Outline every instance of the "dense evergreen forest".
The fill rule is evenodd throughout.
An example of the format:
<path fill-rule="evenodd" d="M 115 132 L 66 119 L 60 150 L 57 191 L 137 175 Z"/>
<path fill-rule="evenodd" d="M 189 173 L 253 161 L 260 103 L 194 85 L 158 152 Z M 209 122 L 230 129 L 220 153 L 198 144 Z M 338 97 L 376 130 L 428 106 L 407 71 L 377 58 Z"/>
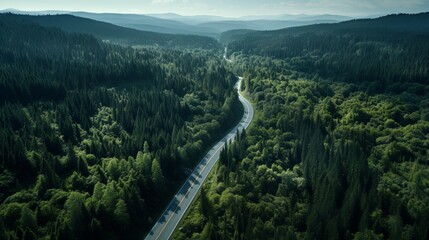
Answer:
<path fill-rule="evenodd" d="M 362 29 L 312 31 L 316 26 L 269 32 L 239 33 L 237 39 L 229 43 L 233 71 L 244 76 L 243 90 L 254 103 L 256 116 L 250 128 L 223 152 L 219 164 L 193 206 L 175 232 L 174 239 L 404 239 L 429 239 L 429 233 L 429 64 L 429 29 L 416 27 L 412 21 L 398 25 L 398 29 L 371 30 L 363 31 L 365 22 L 351 21 Z M 377 20 L 382 22 L 390 19 L 404 23 L 410 18 L 424 18 L 429 14 L 391 16 Z M 341 24 L 329 27 L 341 28 Z"/>
<path fill-rule="evenodd" d="M 297 28 L 286 29 L 275 31 L 243 33 L 239 31 L 225 35 L 227 39 L 231 39 L 228 45 L 228 51 L 261 56 L 267 56 L 288 61 L 293 69 L 310 74 L 317 74 L 321 78 L 356 83 L 367 82 L 368 87 L 371 91 L 381 93 L 389 88 L 393 91 L 402 91 L 395 88 L 405 82 L 427 84 L 429 73 L 429 44 L 427 40 L 429 35 L 429 12 L 415 15 L 393 15 L 371 20 L 357 20 L 336 24 L 323 24 Z"/>
<path fill-rule="evenodd" d="M 0 239 L 136 239 L 150 228 L 157 216 L 176 189 L 186 177 L 185 171 L 192 167 L 208 147 L 242 116 L 242 107 L 233 88 L 236 78 L 221 63 L 215 52 L 203 50 L 169 50 L 158 48 L 128 48 L 107 44 L 89 35 L 67 33 L 55 28 L 46 28 L 20 17 L 8 14 L 0 16 Z"/>

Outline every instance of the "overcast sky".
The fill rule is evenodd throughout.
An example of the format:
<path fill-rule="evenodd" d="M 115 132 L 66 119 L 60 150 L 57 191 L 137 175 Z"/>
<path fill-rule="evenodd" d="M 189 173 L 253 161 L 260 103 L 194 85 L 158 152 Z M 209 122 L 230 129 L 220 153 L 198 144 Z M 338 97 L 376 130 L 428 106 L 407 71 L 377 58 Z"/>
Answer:
<path fill-rule="evenodd" d="M 406 12 L 407 13 L 412 13 L 429 11 L 429 0 L 0 0 L 0 9 L 14 8 L 21 10 L 62 10 L 79 11 L 102 12 L 133 13 L 176 13 L 184 15 L 215 15 L 233 17 L 233 16 L 258 15 L 297 14 L 333 14 L 355 16 L 368 16 L 382 14 Z"/>

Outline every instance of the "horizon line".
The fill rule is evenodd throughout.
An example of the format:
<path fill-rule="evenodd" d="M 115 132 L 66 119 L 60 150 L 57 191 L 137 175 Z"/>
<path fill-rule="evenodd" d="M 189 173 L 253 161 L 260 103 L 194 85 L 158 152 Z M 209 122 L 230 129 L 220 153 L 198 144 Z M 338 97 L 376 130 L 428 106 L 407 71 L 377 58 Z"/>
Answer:
<path fill-rule="evenodd" d="M 29 10 L 13 8 L 5 8 L 0 10 L 0 12 L 12 11 L 16 11 L 28 13 L 39 13 L 47 12 L 47 14 L 50 12 L 71 13 L 82 12 L 86 13 L 103 14 L 113 14 L 136 15 L 166 15 L 170 14 L 173 15 L 177 15 L 181 17 L 200 17 L 204 16 L 211 17 L 218 17 L 223 18 L 236 19 L 250 17 L 266 17 L 289 16 L 293 17 L 306 16 L 321 16 L 328 15 L 340 17 L 359 18 L 364 18 L 377 17 L 398 14 L 414 14 L 425 13 L 429 11 L 413 12 L 397 12 L 385 13 L 363 14 L 347 15 L 331 13 L 327 12 L 323 13 L 317 13 L 311 14 L 305 13 L 301 13 L 293 14 L 295 13 L 272 14 L 263 14 L 259 15 L 253 14 L 248 15 L 232 16 L 219 15 L 207 14 L 203 14 L 187 15 L 175 12 L 153 12 L 149 13 L 135 12 L 117 12 L 99 11 L 77 10 L 60 10 L 56 9 L 34 10 Z"/>

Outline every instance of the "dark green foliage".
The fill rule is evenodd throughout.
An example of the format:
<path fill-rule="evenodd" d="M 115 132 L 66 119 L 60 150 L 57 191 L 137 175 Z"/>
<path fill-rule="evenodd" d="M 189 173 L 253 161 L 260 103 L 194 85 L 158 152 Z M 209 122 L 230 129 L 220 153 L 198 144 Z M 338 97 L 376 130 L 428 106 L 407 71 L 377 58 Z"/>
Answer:
<path fill-rule="evenodd" d="M 427 84 L 429 77 L 429 13 L 411 15 L 394 15 L 371 20 L 357 20 L 334 24 L 325 24 L 263 32 L 252 32 L 245 34 L 238 34 L 228 43 L 228 52 L 239 52 L 287 60 L 291 67 L 301 72 L 330 79 L 358 83 L 369 92 L 374 93 L 382 93 L 387 89 L 393 92 L 404 91 L 398 87 L 403 82 Z"/>
<path fill-rule="evenodd" d="M 0 15 L 0 220 L 0 239 L 136 239 L 147 231 L 177 187 L 186 177 L 184 168 L 192 168 L 207 148 L 241 117 L 238 98 L 232 86 L 235 81 L 213 52 L 202 50 L 135 49 L 106 44 L 88 35 L 70 34 L 51 28 L 45 28 L 16 15 Z"/>

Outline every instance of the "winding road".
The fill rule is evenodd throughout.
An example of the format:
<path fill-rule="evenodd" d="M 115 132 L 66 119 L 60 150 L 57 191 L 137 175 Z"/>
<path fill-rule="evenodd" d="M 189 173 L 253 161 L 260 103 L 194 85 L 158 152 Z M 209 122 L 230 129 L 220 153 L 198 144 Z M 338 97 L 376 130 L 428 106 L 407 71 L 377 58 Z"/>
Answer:
<path fill-rule="evenodd" d="M 242 82 L 242 77 L 239 77 L 239 81 L 237 81 L 236 87 L 239 95 L 239 99 L 244 107 L 244 115 L 238 124 L 222 139 L 211 149 L 199 163 L 169 204 L 151 230 L 145 238 L 145 240 L 164 240 L 169 239 L 178 224 L 200 189 L 203 183 L 218 160 L 222 149 L 224 148 L 226 142 L 233 141 L 235 137 L 237 130 L 241 132 L 241 131 L 249 126 L 253 118 L 254 112 L 250 102 L 242 96 L 239 90 Z"/>

